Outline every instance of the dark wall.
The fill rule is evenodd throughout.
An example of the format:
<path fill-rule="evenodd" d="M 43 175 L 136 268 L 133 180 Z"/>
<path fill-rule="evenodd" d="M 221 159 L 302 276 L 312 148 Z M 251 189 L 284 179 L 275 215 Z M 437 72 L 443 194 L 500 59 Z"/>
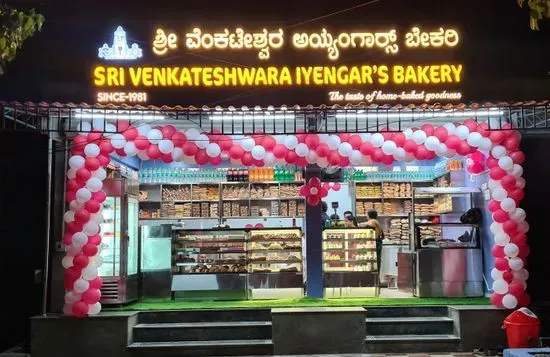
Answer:
<path fill-rule="evenodd" d="M 29 317 L 39 313 L 42 299 L 42 273 L 47 222 L 47 193 L 48 137 L 34 133 L 0 133 L 0 281 L 2 285 L 0 296 L 0 352 L 17 344 L 27 343 L 30 327 Z"/>
<path fill-rule="evenodd" d="M 525 196 L 522 206 L 527 211 L 527 220 L 531 226 L 527 236 L 530 247 L 530 254 L 527 268 L 531 274 L 528 283 L 528 290 L 531 295 L 533 302 L 544 303 L 550 302 L 550 297 L 547 286 L 548 282 L 548 252 L 550 252 L 550 227 L 549 216 L 550 210 L 548 205 L 550 196 L 550 166 L 548 162 L 548 151 L 550 147 L 550 135 L 541 136 L 525 135 L 522 141 L 522 149 L 525 153 L 526 159 L 524 166 L 524 178 L 526 179 Z"/>

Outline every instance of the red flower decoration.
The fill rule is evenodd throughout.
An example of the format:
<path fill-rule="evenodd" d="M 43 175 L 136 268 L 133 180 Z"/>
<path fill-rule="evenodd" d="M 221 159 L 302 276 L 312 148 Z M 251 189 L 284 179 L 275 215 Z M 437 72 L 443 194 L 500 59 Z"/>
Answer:
<path fill-rule="evenodd" d="M 300 188 L 300 195 L 306 197 L 307 203 L 312 206 L 315 206 L 319 204 L 322 198 L 326 197 L 328 194 L 328 190 L 321 185 L 321 181 L 316 177 L 311 179 Z"/>

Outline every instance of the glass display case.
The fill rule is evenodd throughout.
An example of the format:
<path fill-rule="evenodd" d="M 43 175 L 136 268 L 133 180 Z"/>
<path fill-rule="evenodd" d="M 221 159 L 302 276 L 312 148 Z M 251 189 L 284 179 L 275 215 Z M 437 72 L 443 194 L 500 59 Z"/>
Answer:
<path fill-rule="evenodd" d="M 121 304 L 137 299 L 138 293 L 138 207 L 137 194 L 126 178 L 109 178 L 104 181 L 103 189 L 107 196 L 103 204 L 103 212 L 104 220 L 101 224 L 101 231 L 102 241 L 100 253 L 104 263 L 98 268 L 98 273 L 103 280 L 101 303 L 106 304 Z"/>
<path fill-rule="evenodd" d="M 303 297 L 302 232 L 300 228 L 288 227 L 290 228 L 264 229 L 251 229 L 247 243 L 248 285 L 251 299 L 265 299 Z"/>
<path fill-rule="evenodd" d="M 378 262 L 376 248 L 375 231 L 370 228 L 334 228 L 323 230 L 323 267 L 325 294 L 327 298 L 342 297 L 362 297 L 378 295 Z"/>
<path fill-rule="evenodd" d="M 240 229 L 227 229 L 191 230 L 173 227 L 172 256 L 172 298 L 178 297 L 189 298 L 211 298 L 220 299 L 247 298 L 246 280 L 247 275 L 246 258 L 246 241 L 247 231 Z"/>

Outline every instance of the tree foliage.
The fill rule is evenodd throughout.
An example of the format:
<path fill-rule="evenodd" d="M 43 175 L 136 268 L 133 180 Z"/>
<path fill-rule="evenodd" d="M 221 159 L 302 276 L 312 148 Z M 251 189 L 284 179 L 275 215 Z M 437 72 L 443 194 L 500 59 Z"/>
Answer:
<path fill-rule="evenodd" d="M 8 6 L 0 4 L 0 76 L 6 64 L 16 58 L 17 50 L 22 47 L 24 42 L 36 32 L 41 30 L 44 21 L 44 17 L 33 9 L 27 12 L 15 9 Z"/>
<path fill-rule="evenodd" d="M 527 0 L 527 5 L 530 11 L 530 26 L 532 30 L 537 31 L 539 30 L 538 23 L 541 20 L 550 18 L 550 0 Z M 519 7 L 523 7 L 525 0 L 518 0 Z"/>

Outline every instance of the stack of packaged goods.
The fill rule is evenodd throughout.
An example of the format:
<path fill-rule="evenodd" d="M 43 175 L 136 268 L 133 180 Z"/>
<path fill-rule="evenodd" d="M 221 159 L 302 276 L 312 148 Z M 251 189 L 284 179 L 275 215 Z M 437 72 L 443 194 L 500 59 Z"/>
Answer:
<path fill-rule="evenodd" d="M 297 206 L 297 216 L 304 217 L 305 217 L 305 203 L 301 202 L 299 202 Z"/>
<path fill-rule="evenodd" d="M 191 217 L 191 203 L 186 203 L 182 204 L 176 204 L 175 207 L 175 217 Z"/>
<path fill-rule="evenodd" d="M 271 201 L 270 204 L 270 215 L 273 216 L 278 216 L 279 214 L 279 202 L 277 201 Z"/>
<path fill-rule="evenodd" d="M 167 202 L 163 202 L 161 205 L 161 217 L 166 218 L 174 217 L 176 213 L 175 211 L 175 207 L 174 203 Z"/>
<path fill-rule="evenodd" d="M 390 221 L 389 230 L 386 237 L 395 243 L 402 243 L 408 241 L 409 237 L 409 226 L 408 219 L 402 218 L 404 219 L 393 219 Z"/>
<path fill-rule="evenodd" d="M 191 216 L 194 217 L 200 217 L 201 215 L 201 207 L 200 203 L 192 203 L 192 212 Z"/>
<path fill-rule="evenodd" d="M 249 192 L 247 186 L 235 185 L 227 185 L 229 186 L 224 186 L 223 191 L 223 198 L 226 199 L 247 199 L 249 196 Z"/>
<path fill-rule="evenodd" d="M 163 187 L 162 192 L 162 201 L 169 201 L 190 200 L 191 196 L 190 186 L 186 185 L 182 185 L 184 186 Z"/>
<path fill-rule="evenodd" d="M 299 191 L 300 187 L 300 185 L 294 184 L 281 184 L 280 187 L 280 197 L 283 198 L 291 198 L 300 197 Z"/>
<path fill-rule="evenodd" d="M 429 215 L 434 213 L 433 205 L 431 202 L 430 204 L 424 203 L 415 203 L 415 214 L 418 215 Z"/>
<path fill-rule="evenodd" d="M 441 226 L 437 226 L 433 225 L 435 226 L 421 226 L 419 227 L 420 231 L 420 237 L 421 239 L 425 239 L 432 238 L 437 240 L 441 238 Z"/>
<path fill-rule="evenodd" d="M 397 197 L 401 198 L 402 197 L 411 197 L 412 193 L 411 188 L 411 183 L 384 183 L 382 191 L 385 198 Z"/>
<path fill-rule="evenodd" d="M 381 186 L 379 185 L 371 185 L 373 184 L 365 185 L 361 184 L 360 186 L 359 183 L 356 187 L 356 194 L 357 198 L 377 198 L 381 197 Z"/>
<path fill-rule="evenodd" d="M 450 195 L 438 195 L 434 197 L 434 199 L 433 208 L 434 212 L 443 213 L 448 212 L 452 212 L 453 208 L 452 200 L 452 196 Z"/>
<path fill-rule="evenodd" d="M 210 206 L 210 217 L 218 217 L 219 215 L 219 210 L 218 203 L 211 203 Z"/>

